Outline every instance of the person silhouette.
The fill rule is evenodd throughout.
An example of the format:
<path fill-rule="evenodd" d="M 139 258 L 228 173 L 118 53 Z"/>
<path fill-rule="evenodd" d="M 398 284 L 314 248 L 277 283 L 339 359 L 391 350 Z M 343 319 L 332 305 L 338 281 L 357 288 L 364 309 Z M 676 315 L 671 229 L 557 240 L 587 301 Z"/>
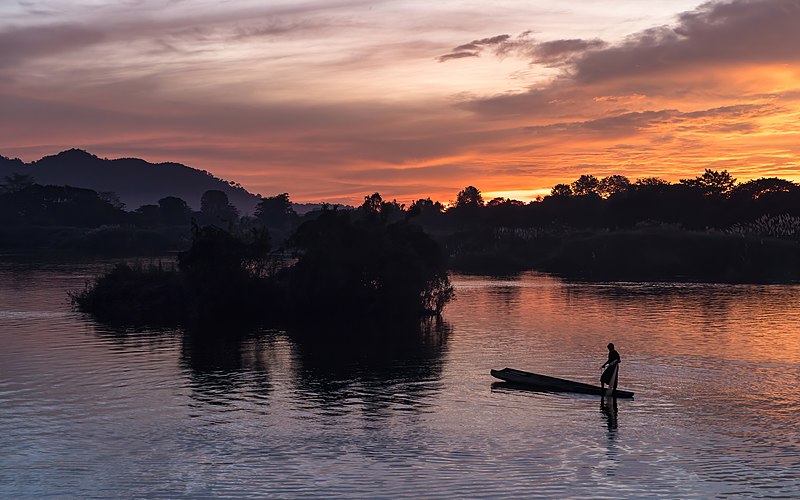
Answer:
<path fill-rule="evenodd" d="M 618 383 L 618 371 L 621 360 L 619 353 L 616 351 L 613 343 L 609 343 L 607 347 L 609 351 L 608 359 L 602 366 L 604 369 L 600 379 L 601 384 L 601 388 L 605 388 L 605 385 L 608 384 L 610 388 L 616 390 Z"/>

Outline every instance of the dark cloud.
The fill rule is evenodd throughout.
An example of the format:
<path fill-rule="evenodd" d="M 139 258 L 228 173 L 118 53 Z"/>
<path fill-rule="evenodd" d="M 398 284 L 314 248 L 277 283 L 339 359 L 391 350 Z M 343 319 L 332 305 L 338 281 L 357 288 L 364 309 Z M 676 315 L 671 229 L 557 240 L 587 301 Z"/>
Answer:
<path fill-rule="evenodd" d="M 702 4 L 696 10 L 678 15 L 678 22 L 673 27 L 663 26 L 636 33 L 617 45 L 607 46 L 601 40 L 564 40 L 529 44 L 526 49 L 532 60 L 546 65 L 560 67 L 564 70 L 557 78 L 531 88 L 526 92 L 483 97 L 460 103 L 461 107 L 485 116 L 500 117 L 535 115 L 544 120 L 566 114 L 583 114 L 609 111 L 595 104 L 606 104 L 635 95 L 649 99 L 667 99 L 677 103 L 692 99 L 716 99 L 720 102 L 771 99 L 795 100 L 791 90 L 760 95 L 754 88 L 743 91 L 729 79 L 730 71 L 762 64 L 783 64 L 796 65 L 800 60 L 800 0 L 735 0 Z M 770 78 L 771 74 L 753 73 L 753 78 Z"/>
<path fill-rule="evenodd" d="M 481 50 L 484 46 L 488 46 L 497 45 L 507 41 L 510 37 L 510 35 L 504 34 L 491 37 L 485 38 L 477 40 L 473 40 L 472 42 L 462 45 L 456 47 L 453 51 L 456 52 L 474 50 Z"/>
<path fill-rule="evenodd" d="M 570 61 L 575 57 L 583 54 L 589 51 L 600 49 L 608 44 L 600 39 L 587 40 L 579 39 L 565 39 L 539 43 L 534 45 L 531 50 L 531 54 L 533 62 L 550 66 L 563 64 Z"/>
<path fill-rule="evenodd" d="M 454 52 L 442 55 L 436 59 L 440 62 L 444 62 L 449 60 L 456 59 L 475 57 L 479 57 L 479 53 L 474 51 L 473 52 L 467 51 L 463 51 L 459 52 Z"/>
<path fill-rule="evenodd" d="M 716 2 L 703 4 L 695 10 L 681 14 L 677 25 L 654 28 L 634 35 L 621 44 L 601 50 L 588 52 L 575 61 L 572 75 L 576 80 L 586 82 L 630 76 L 640 76 L 647 73 L 684 70 L 688 67 L 724 64 L 787 62 L 800 60 L 800 0 L 735 0 L 731 2 Z"/>
<path fill-rule="evenodd" d="M 536 135 L 569 134 L 589 133 L 616 137 L 636 134 L 659 125 L 669 124 L 679 130 L 688 130 L 710 132 L 738 132 L 747 133 L 758 129 L 757 125 L 747 120 L 781 112 L 782 108 L 769 105 L 754 105 L 747 104 L 712 108 L 691 112 L 683 112 L 673 109 L 623 113 L 590 120 L 549 124 L 526 127 L 525 130 Z"/>
<path fill-rule="evenodd" d="M 510 37 L 510 35 L 504 34 L 475 40 L 468 43 L 457 46 L 451 52 L 438 57 L 437 60 L 440 62 L 444 62 L 448 60 L 465 58 L 470 57 L 479 57 L 484 48 L 500 45 L 506 42 Z"/>
<path fill-rule="evenodd" d="M 588 51 L 601 48 L 607 45 L 604 41 L 597 39 L 590 40 L 576 39 L 568 39 L 539 42 L 529 37 L 532 32 L 526 31 L 515 37 L 506 34 L 480 39 L 455 47 L 452 51 L 437 58 L 440 62 L 467 57 L 479 57 L 484 50 L 488 49 L 496 56 L 501 58 L 511 55 L 516 55 L 530 59 L 531 63 L 549 66 L 561 66 Z"/>

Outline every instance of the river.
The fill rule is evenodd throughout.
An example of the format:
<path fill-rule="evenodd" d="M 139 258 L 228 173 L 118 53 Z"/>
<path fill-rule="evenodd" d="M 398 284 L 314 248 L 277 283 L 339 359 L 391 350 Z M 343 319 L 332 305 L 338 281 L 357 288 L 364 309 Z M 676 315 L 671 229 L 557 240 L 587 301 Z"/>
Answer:
<path fill-rule="evenodd" d="M 406 341 L 386 344 L 377 330 L 373 344 L 318 344 L 270 330 L 252 332 L 235 341 L 221 341 L 175 331 L 125 331 L 104 326 L 71 309 L 67 295 L 103 269 L 104 263 L 14 263 L 0 265 L 0 497 L 118 497 L 399 498 L 652 497 L 681 498 L 738 497 L 800 497 L 800 286 L 639 283 L 571 283 L 533 272 L 510 278 L 453 276 L 457 297 L 438 322 L 427 323 Z M 610 342 L 614 342 L 622 357 L 620 388 L 636 391 L 636 399 L 607 402 L 593 396 L 516 391 L 494 386 L 489 369 L 508 367 L 595 383 Z"/>

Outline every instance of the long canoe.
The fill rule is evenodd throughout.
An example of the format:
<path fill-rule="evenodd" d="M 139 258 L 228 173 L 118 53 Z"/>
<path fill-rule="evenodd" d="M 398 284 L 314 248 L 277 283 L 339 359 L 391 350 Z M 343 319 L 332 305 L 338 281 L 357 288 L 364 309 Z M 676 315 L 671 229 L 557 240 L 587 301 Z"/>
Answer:
<path fill-rule="evenodd" d="M 604 389 L 598 386 L 542 375 L 509 368 L 505 368 L 501 370 L 491 370 L 491 375 L 497 378 L 519 386 L 523 386 L 530 389 L 554 392 L 568 392 L 590 394 L 608 396 L 608 388 Z M 621 398 L 631 398 L 635 395 L 633 392 L 616 389 L 610 396 Z"/>

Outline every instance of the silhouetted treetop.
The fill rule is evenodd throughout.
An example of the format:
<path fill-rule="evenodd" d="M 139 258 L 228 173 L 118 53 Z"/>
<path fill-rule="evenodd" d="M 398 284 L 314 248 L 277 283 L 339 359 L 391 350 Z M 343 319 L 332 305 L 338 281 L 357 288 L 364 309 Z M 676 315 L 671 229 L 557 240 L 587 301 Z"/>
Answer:
<path fill-rule="evenodd" d="M 180 198 L 172 196 L 168 196 L 158 200 L 158 206 L 160 219 L 163 224 L 175 226 L 188 224 L 191 219 L 191 210 L 186 201 Z"/>
<path fill-rule="evenodd" d="M 638 187 L 655 187 L 669 185 L 670 183 L 664 179 L 657 177 L 644 177 L 646 178 L 641 178 L 636 181 L 635 185 Z"/>
<path fill-rule="evenodd" d="M 479 206 L 483 206 L 484 202 L 482 195 L 479 189 L 473 186 L 467 186 L 457 194 L 455 205 L 457 207 L 464 207 L 471 206 L 475 207 Z"/>
<path fill-rule="evenodd" d="M 271 197 L 263 198 L 256 207 L 255 216 L 256 220 L 267 227 L 285 230 L 289 228 L 297 218 L 297 214 L 293 208 L 288 193 L 282 193 Z"/>
<path fill-rule="evenodd" d="M 598 192 L 602 198 L 607 198 L 615 194 L 627 191 L 631 186 L 631 182 L 627 177 L 620 175 L 611 175 L 600 179 L 598 187 Z"/>
<path fill-rule="evenodd" d="M 707 168 L 702 175 L 692 179 L 681 179 L 679 183 L 701 190 L 704 194 L 714 196 L 726 196 L 731 192 L 736 184 L 736 181 L 727 170 L 719 171 L 715 171 Z"/>
<path fill-rule="evenodd" d="M 290 285 L 291 302 L 297 304 L 307 303 L 311 311 L 323 308 L 331 314 L 362 312 L 367 315 L 384 314 L 405 316 L 439 312 L 453 293 L 447 278 L 444 255 L 439 245 L 419 228 L 404 221 L 388 222 L 382 217 L 355 218 L 349 211 L 327 210 L 316 219 L 304 222 L 289 241 L 299 257 L 297 263 L 287 271 Z"/>
<path fill-rule="evenodd" d="M 568 184 L 563 183 L 559 183 L 554 186 L 551 190 L 551 196 L 560 197 L 569 197 L 573 195 L 572 187 Z"/>
<path fill-rule="evenodd" d="M 444 206 L 439 202 L 433 202 L 430 197 L 423 199 L 419 199 L 413 202 L 409 208 L 407 214 L 408 218 L 420 216 L 433 216 L 440 215 L 444 210 Z"/>
<path fill-rule="evenodd" d="M 201 216 L 204 224 L 212 224 L 225 227 L 236 222 L 238 218 L 238 210 L 233 205 L 229 203 L 227 195 L 223 191 L 217 190 L 208 190 L 201 196 Z"/>
<path fill-rule="evenodd" d="M 600 182 L 594 175 L 583 174 L 577 180 L 572 183 L 571 190 L 573 195 L 578 196 L 597 195 L 600 184 Z"/>
<path fill-rule="evenodd" d="M 736 186 L 733 190 L 732 195 L 743 196 L 752 199 L 757 199 L 765 194 L 774 193 L 783 193 L 796 192 L 800 187 L 794 182 L 774 177 L 762 178 L 751 180 Z"/>
<path fill-rule="evenodd" d="M 358 209 L 367 217 L 377 217 L 384 221 L 393 220 L 397 220 L 402 217 L 404 206 L 400 204 L 395 200 L 388 202 L 383 200 L 380 194 L 376 192 L 369 196 L 365 196 L 365 201 Z"/>

